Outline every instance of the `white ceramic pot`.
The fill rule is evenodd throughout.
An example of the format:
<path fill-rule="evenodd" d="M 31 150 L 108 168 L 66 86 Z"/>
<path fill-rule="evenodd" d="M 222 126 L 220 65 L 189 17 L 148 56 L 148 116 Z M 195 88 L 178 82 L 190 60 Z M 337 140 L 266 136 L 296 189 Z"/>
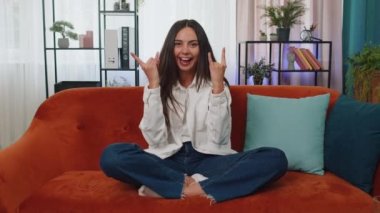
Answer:
<path fill-rule="evenodd" d="M 59 38 L 58 41 L 58 47 L 61 48 L 68 48 L 69 46 L 69 39 L 67 38 Z"/>
<path fill-rule="evenodd" d="M 261 35 L 260 37 L 260 41 L 266 41 L 267 40 L 267 36 L 265 35 Z"/>
<path fill-rule="evenodd" d="M 270 35 L 270 40 L 273 41 L 277 41 L 278 39 L 278 38 L 277 34 L 274 34 Z"/>

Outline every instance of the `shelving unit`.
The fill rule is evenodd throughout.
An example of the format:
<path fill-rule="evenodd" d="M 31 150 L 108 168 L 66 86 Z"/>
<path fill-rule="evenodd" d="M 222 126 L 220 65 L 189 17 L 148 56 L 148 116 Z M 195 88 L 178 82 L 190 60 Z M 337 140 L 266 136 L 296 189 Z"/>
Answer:
<path fill-rule="evenodd" d="M 99 29 L 101 29 L 99 32 L 99 46 L 104 48 L 104 41 L 100 38 L 104 38 L 104 30 L 107 29 L 108 23 L 108 18 L 132 18 L 134 23 L 134 49 L 129 51 L 136 53 L 138 56 L 139 54 L 138 47 L 139 43 L 137 39 L 139 35 L 138 24 L 138 1 L 134 0 L 134 6 L 135 10 L 131 11 L 126 11 L 120 10 L 116 11 L 106 8 L 106 0 L 98 0 L 99 8 Z M 135 80 L 135 86 L 139 86 L 139 72 L 137 68 L 137 64 L 135 62 L 132 67 L 126 68 L 107 68 L 103 66 L 105 60 L 104 57 L 104 49 L 101 47 L 99 56 L 100 60 L 100 77 L 102 86 L 107 86 L 108 78 L 108 72 L 134 72 Z M 104 72 L 104 81 L 102 81 L 103 77 Z"/>
<path fill-rule="evenodd" d="M 277 74 L 278 80 L 278 85 L 281 85 L 281 73 L 314 73 L 314 85 L 317 86 L 318 74 L 321 73 L 326 73 L 328 76 L 328 87 L 330 87 L 331 77 L 331 67 L 332 45 L 332 41 L 323 41 L 314 37 L 312 41 L 243 41 L 238 43 L 238 84 L 241 84 L 241 70 L 243 70 L 244 76 L 244 84 L 247 84 L 247 80 L 249 76 L 246 75 L 246 69 L 249 63 L 248 60 L 250 57 L 248 49 L 252 44 L 253 48 L 259 44 L 269 45 L 269 52 L 266 58 L 269 64 L 270 63 L 274 62 L 274 59 L 277 59 L 277 63 L 276 68 L 272 70 L 272 75 L 274 71 L 279 74 Z M 299 69 L 293 70 L 283 69 L 283 48 L 288 44 L 309 44 L 313 45 L 316 58 L 321 61 L 320 54 L 321 49 L 327 46 L 328 50 L 328 58 L 327 67 L 320 70 L 305 70 Z M 274 48 L 278 48 L 277 58 L 273 58 L 276 56 L 273 53 Z M 242 63 L 241 59 L 242 51 L 244 51 L 245 55 Z M 271 80 L 268 84 L 272 84 Z M 256 61 L 259 58 L 255 58 Z"/>
<path fill-rule="evenodd" d="M 134 29 L 134 49 L 130 49 L 131 52 L 135 52 L 139 56 L 139 46 L 138 37 L 139 33 L 138 20 L 138 0 L 128 0 L 134 2 L 130 11 L 122 10 L 114 11 L 110 5 L 116 1 L 110 0 L 97 0 L 97 11 L 94 11 L 98 18 L 97 29 L 92 29 L 94 38 L 98 35 L 98 43 L 96 44 L 94 39 L 93 48 L 81 48 L 77 47 L 61 48 L 57 47 L 57 40 L 56 33 L 50 32 L 47 25 L 46 10 L 49 9 L 51 14 L 52 23 L 61 19 L 56 19 L 56 1 L 64 1 L 62 0 L 42 0 L 43 16 L 43 29 L 45 69 L 45 75 L 46 97 L 47 99 L 49 96 L 49 92 L 52 82 L 49 82 L 49 75 L 54 75 L 54 85 L 57 85 L 63 79 L 59 79 L 59 72 L 63 72 L 65 70 L 59 70 L 57 63 L 60 59 L 57 52 L 78 51 L 94 51 L 98 56 L 98 60 L 94 66 L 98 67 L 99 76 L 97 81 L 90 82 L 86 82 L 85 86 L 90 84 L 91 82 L 93 86 L 107 86 L 107 80 L 109 72 L 134 72 L 134 82 L 135 86 L 139 86 L 139 71 L 135 62 L 133 67 L 123 68 L 115 68 L 111 69 L 104 67 L 105 62 L 104 37 L 105 30 L 112 24 L 112 17 L 129 21 Z M 47 53 L 52 54 L 52 60 L 48 61 L 54 64 L 48 64 Z M 52 34 L 52 39 L 48 41 L 47 37 L 48 32 Z"/>

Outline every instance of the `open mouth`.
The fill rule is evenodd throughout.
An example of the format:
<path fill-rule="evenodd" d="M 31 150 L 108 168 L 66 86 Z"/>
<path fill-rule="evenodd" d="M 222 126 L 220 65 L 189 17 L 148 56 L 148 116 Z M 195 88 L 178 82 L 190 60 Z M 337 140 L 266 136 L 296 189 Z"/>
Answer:
<path fill-rule="evenodd" d="M 179 61 L 180 65 L 185 66 L 191 65 L 190 64 L 193 59 L 194 58 L 188 57 L 179 57 Z"/>

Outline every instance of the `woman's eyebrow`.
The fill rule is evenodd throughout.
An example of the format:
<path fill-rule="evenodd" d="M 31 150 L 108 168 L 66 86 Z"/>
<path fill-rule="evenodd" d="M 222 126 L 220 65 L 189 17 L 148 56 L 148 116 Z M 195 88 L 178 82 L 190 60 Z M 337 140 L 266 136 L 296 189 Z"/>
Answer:
<path fill-rule="evenodd" d="M 197 39 L 186 41 L 178 39 L 175 39 L 175 42 L 190 42 L 188 43 L 193 42 L 198 42 L 198 40 Z"/>

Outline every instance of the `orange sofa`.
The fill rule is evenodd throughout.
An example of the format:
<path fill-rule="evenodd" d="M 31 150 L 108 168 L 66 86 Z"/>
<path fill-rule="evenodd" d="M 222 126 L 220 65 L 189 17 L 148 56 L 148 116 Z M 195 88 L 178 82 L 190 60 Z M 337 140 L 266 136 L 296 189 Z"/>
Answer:
<path fill-rule="evenodd" d="M 99 157 L 102 151 L 108 144 L 123 141 L 132 141 L 146 148 L 146 144 L 138 127 L 143 112 L 142 87 L 132 87 L 130 88 L 87 88 L 66 90 L 56 94 L 44 102 L 39 108 L 30 126 L 23 136 L 11 146 L 0 151 L 0 212 L 124 212 L 281 212 L 323 212 L 368 213 L 373 212 L 372 200 L 371 196 L 329 172 L 322 176 L 290 171 L 278 181 L 253 195 L 212 205 L 206 198 L 194 197 L 181 200 L 174 200 L 142 197 L 138 196 L 136 189 L 130 185 L 119 182 L 105 176 L 99 169 Z M 339 92 L 321 87 L 291 86 L 231 86 L 232 100 L 232 141 L 234 150 L 243 150 L 247 105 L 247 93 L 266 95 L 271 96 L 296 98 L 331 93 L 329 105 L 330 109 L 339 96 Z M 380 174 L 378 169 L 375 184 L 374 194 L 380 194 Z"/>

